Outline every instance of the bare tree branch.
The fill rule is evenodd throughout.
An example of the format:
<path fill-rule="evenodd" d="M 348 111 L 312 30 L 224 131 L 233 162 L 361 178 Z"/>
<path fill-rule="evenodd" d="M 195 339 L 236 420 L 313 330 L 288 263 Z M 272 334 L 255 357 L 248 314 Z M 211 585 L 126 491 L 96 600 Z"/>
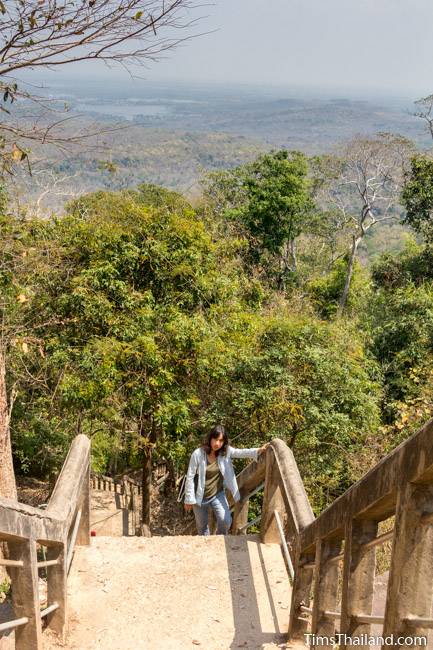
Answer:
<path fill-rule="evenodd" d="M 30 85 L 17 81 L 16 74 L 21 71 L 42 68 L 50 69 L 87 60 L 99 60 L 110 66 L 118 64 L 129 70 L 129 66 L 144 66 L 163 57 L 166 52 L 197 36 L 194 31 L 200 18 L 190 16 L 196 10 L 207 5 L 193 0 L 72 0 L 59 2 L 55 0 L 0 0 L 0 111 L 5 117 L 0 122 L 0 159 L 2 171 L 13 173 L 18 163 L 28 160 L 30 142 L 52 143 L 64 149 L 96 134 L 90 133 L 65 134 L 62 129 L 72 117 L 54 119 L 48 114 L 65 112 L 56 103 L 39 95 Z M 38 106 L 38 113 L 31 115 L 25 112 L 31 106 Z M 13 111 L 13 105 L 19 102 L 21 111 Z"/>
<path fill-rule="evenodd" d="M 413 115 L 422 119 L 426 122 L 427 128 L 433 140 L 433 94 L 423 98 L 416 101 L 415 104 L 419 109 L 413 113 Z"/>
<path fill-rule="evenodd" d="M 394 212 L 397 207 L 405 170 L 413 152 L 413 146 L 406 138 L 386 133 L 381 133 L 374 137 L 356 137 L 338 151 L 338 165 L 334 165 L 337 170 L 330 182 L 322 188 L 322 200 L 335 212 L 340 214 L 340 227 L 346 230 L 350 236 L 350 243 L 348 257 L 348 265 L 344 289 L 340 299 L 339 312 L 343 311 L 347 302 L 354 265 L 359 245 L 369 230 L 379 223 L 396 218 L 397 214 Z"/>

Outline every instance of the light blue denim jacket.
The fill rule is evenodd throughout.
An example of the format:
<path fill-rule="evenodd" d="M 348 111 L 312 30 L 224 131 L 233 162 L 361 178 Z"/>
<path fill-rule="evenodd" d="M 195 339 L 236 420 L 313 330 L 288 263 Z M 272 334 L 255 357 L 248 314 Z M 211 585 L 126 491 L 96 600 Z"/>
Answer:
<path fill-rule="evenodd" d="M 205 450 L 200 447 L 195 450 L 192 454 L 190 460 L 186 478 L 185 495 L 184 504 L 195 504 L 200 505 L 202 501 L 205 487 L 205 482 L 207 462 L 207 456 Z M 217 457 L 218 465 L 224 481 L 224 487 L 228 489 L 236 502 L 240 500 L 240 495 L 232 462 L 232 459 L 241 458 L 252 458 L 257 461 L 259 448 L 241 449 L 237 449 L 228 445 L 226 455 L 219 454 Z M 194 495 L 194 476 L 198 472 L 198 483 L 196 492 Z"/>

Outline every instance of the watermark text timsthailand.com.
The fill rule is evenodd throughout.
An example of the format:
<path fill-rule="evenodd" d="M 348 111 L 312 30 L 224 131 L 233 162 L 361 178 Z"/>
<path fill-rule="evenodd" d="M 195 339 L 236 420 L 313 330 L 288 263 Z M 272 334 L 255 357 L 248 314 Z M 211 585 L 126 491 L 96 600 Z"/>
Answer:
<path fill-rule="evenodd" d="M 392 635 L 382 636 L 378 636 L 367 634 L 362 634 L 358 636 L 351 636 L 344 634 L 337 633 L 332 636 L 323 636 L 307 633 L 305 637 L 307 645 L 316 647 L 321 646 L 333 646 L 343 644 L 347 646 L 370 646 L 374 647 L 387 646 L 395 646 L 427 647 L 427 636 L 398 636 Z"/>

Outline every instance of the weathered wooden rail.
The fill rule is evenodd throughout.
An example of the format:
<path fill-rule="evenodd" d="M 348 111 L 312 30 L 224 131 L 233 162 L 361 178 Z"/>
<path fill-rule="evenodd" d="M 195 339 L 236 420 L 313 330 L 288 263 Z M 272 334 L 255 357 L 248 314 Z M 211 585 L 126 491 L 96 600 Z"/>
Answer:
<path fill-rule="evenodd" d="M 137 535 L 142 534 L 141 521 L 141 504 L 142 486 L 138 483 L 126 475 L 124 475 L 119 478 L 114 478 L 98 474 L 92 474 L 90 479 L 92 489 L 97 491 L 108 492 L 119 495 L 121 507 L 130 512 L 131 520 L 130 520 L 132 531 Z"/>
<path fill-rule="evenodd" d="M 133 490 L 135 490 L 138 496 L 142 494 L 142 486 L 138 483 L 127 476 L 122 477 L 117 479 L 100 474 L 92 474 L 90 479 L 92 488 L 96 490 L 105 491 L 121 494 L 128 494 Z"/>
<path fill-rule="evenodd" d="M 42 621 L 61 636 L 65 637 L 67 621 L 67 577 L 72 560 L 75 545 L 89 545 L 90 485 L 89 463 L 90 457 L 90 442 L 86 436 L 80 435 L 74 439 L 46 509 L 35 508 L 7 499 L 0 498 L 0 541 L 6 542 L 8 553 L 7 560 L 0 560 L 0 564 L 7 566 L 12 580 L 12 601 L 15 618 L 0 625 L 0 633 L 15 628 L 15 650 L 42 650 Z M 39 596 L 38 573 L 41 568 L 47 571 L 47 606 L 41 610 Z M 38 561 L 38 550 L 39 546 L 46 547 L 46 559 Z"/>
<path fill-rule="evenodd" d="M 305 641 L 307 633 L 316 637 L 332 637 L 340 633 L 339 648 L 343 650 L 347 637 L 365 639 L 370 635 L 372 624 L 381 624 L 384 638 L 393 635 L 394 647 L 404 647 L 403 638 L 416 639 L 424 636 L 433 628 L 432 607 L 433 585 L 433 420 L 388 455 L 315 519 L 292 454 L 282 440 L 274 440 L 267 451 L 266 458 L 250 464 L 237 478 L 243 500 L 234 506 L 233 533 L 244 533 L 248 526 L 248 502 L 251 495 L 264 480 L 265 484 L 261 520 L 261 541 L 285 543 L 294 569 L 289 638 Z M 384 616 L 372 615 L 377 546 L 392 539 L 391 558 Z M 395 520 L 393 531 L 378 535 L 379 523 L 393 516 Z"/>
<path fill-rule="evenodd" d="M 250 463 L 237 477 L 238 484 L 241 495 L 241 500 L 233 506 L 233 519 L 232 530 L 233 534 L 245 534 L 250 526 L 260 523 L 260 533 L 262 541 L 266 543 L 277 543 L 281 544 L 290 577 L 293 581 L 294 573 L 293 560 L 296 555 L 297 543 L 301 531 L 315 519 L 300 475 L 292 452 L 282 440 L 274 439 L 271 443 L 266 453 L 260 456 L 257 462 Z M 261 515 L 252 521 L 248 521 L 249 501 L 253 495 L 264 489 Z"/>

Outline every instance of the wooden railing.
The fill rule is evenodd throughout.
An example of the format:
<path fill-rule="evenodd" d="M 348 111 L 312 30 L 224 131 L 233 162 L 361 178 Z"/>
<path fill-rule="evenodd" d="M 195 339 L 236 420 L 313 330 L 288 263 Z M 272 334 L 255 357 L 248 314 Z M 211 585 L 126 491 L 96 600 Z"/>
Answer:
<path fill-rule="evenodd" d="M 258 461 L 250 463 L 237 477 L 241 500 L 235 505 L 229 496 L 233 511 L 232 534 L 245 534 L 250 526 L 260 524 L 260 536 L 264 543 L 277 543 L 281 545 L 290 578 L 294 578 L 293 560 L 296 555 L 297 544 L 300 532 L 315 519 L 292 452 L 282 440 L 274 439 L 270 444 L 266 453 L 260 456 Z M 248 522 L 249 500 L 262 489 L 264 490 L 261 515 Z"/>
<path fill-rule="evenodd" d="M 293 589 L 290 628 L 290 637 L 303 637 L 306 632 L 319 636 L 333 636 L 335 632 L 352 637 L 370 634 L 372 624 L 383 624 L 382 636 L 394 636 L 395 647 L 400 647 L 398 637 L 423 637 L 433 626 L 431 615 L 433 588 L 433 460 L 433 420 L 387 456 L 332 504 L 316 519 L 300 531 L 295 560 L 295 579 Z M 392 544 L 384 616 L 372 615 L 376 557 L 376 547 L 391 538 Z M 394 530 L 378 535 L 378 524 L 394 515 Z M 341 605 L 338 606 L 336 587 L 340 563 L 342 571 L 341 586 Z M 344 642 L 340 642 L 340 648 L 345 648 Z M 311 588 L 313 596 L 310 604 Z"/>
<path fill-rule="evenodd" d="M 67 623 L 67 576 L 72 561 L 75 545 L 89 545 L 89 499 L 90 477 L 89 471 L 90 443 L 86 436 L 80 435 L 74 439 L 54 489 L 46 510 L 25 505 L 12 500 L 0 498 L 0 541 L 7 543 L 7 558 L 0 563 L 8 568 L 12 583 L 12 602 L 15 618 L 0 625 L 0 633 L 15 628 L 15 650 L 42 650 L 42 620 L 64 639 Z M 41 610 L 39 596 L 38 571 L 44 569 L 47 575 L 47 606 Z M 46 559 L 38 560 L 39 548 L 46 548 Z"/>
<path fill-rule="evenodd" d="M 120 494 L 128 494 L 134 489 L 138 496 L 142 494 L 142 486 L 138 483 L 126 475 L 119 478 L 114 478 L 99 474 L 91 474 L 91 485 L 94 490 L 107 491 Z"/>
<path fill-rule="evenodd" d="M 433 629 L 432 606 L 433 586 L 433 420 L 387 456 L 332 504 L 315 520 L 293 456 L 282 440 L 274 440 L 267 451 L 266 458 L 250 464 L 237 478 L 243 499 L 234 507 L 233 533 L 243 534 L 253 522 L 248 522 L 248 500 L 264 480 L 265 487 L 261 519 L 261 536 L 263 542 L 280 542 L 285 547 L 294 572 L 289 633 L 289 640 L 299 639 L 305 641 L 314 637 L 338 637 L 341 650 L 355 637 L 365 640 L 370 634 L 372 624 L 382 625 L 382 637 L 393 637 L 394 647 L 403 647 L 403 638 L 423 642 L 429 629 Z M 377 547 L 392 539 L 385 610 L 383 615 L 372 614 Z M 395 522 L 393 530 L 379 534 L 379 523 L 393 517 Z"/>
<path fill-rule="evenodd" d="M 128 525 L 135 535 L 143 535 L 140 516 L 141 510 L 141 504 L 142 486 L 128 476 L 124 475 L 119 478 L 114 478 L 98 474 L 91 473 L 91 489 L 106 492 L 111 492 L 120 496 L 120 506 L 128 512 L 128 518 L 131 522 Z"/>

